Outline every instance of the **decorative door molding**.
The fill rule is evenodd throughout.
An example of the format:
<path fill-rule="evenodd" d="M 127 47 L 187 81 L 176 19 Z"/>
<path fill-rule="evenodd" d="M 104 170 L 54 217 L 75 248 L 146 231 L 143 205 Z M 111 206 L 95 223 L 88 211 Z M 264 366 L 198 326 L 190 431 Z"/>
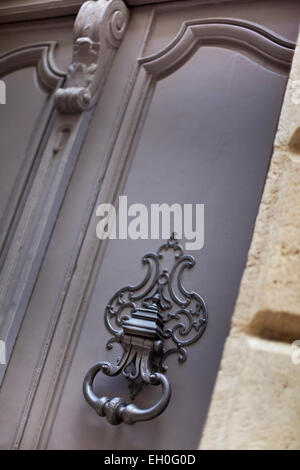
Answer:
<path fill-rule="evenodd" d="M 1 2 L 0 9 L 0 24 L 3 23 L 54 17 L 69 15 L 76 15 L 80 7 L 84 2 L 84 0 L 31 0 L 30 3 L 26 0 L 7 0 Z M 156 3 L 157 4 L 162 4 L 170 2 L 174 4 L 176 0 L 124 0 L 124 2 L 127 6 L 131 7 Z M 178 0 L 178 4 L 182 3 L 186 4 L 187 2 L 191 5 L 223 2 L 233 2 L 237 0 Z"/>
<path fill-rule="evenodd" d="M 57 86 L 61 84 L 61 80 L 65 78 L 65 73 L 56 67 L 53 55 L 55 49 L 57 45 L 57 43 L 53 41 L 47 41 L 49 42 L 30 44 L 16 48 L 5 53 L 0 56 L 0 78 L 8 74 L 21 69 L 25 67 L 34 66 L 36 67 L 38 80 L 41 87 L 45 92 L 49 93 L 54 90 Z"/>
<path fill-rule="evenodd" d="M 64 82 L 66 74 L 57 68 L 54 59 L 54 53 L 57 43 L 52 41 L 29 44 L 15 48 L 0 55 L 0 78 L 4 78 L 8 74 L 21 70 L 26 67 L 35 67 L 36 75 L 39 86 L 44 93 L 49 96 L 49 101 L 47 100 L 37 123 L 33 123 L 36 127 L 29 146 L 24 152 L 25 156 L 21 170 L 18 175 L 18 182 L 9 198 L 9 204 L 1 218 L 0 251 L 0 265 L 2 266 L 10 244 L 13 233 L 16 227 L 16 221 L 20 213 L 24 200 L 23 195 L 28 178 L 34 176 L 34 170 L 32 166 L 37 159 L 38 149 L 48 122 L 53 111 L 53 100 L 51 96 L 54 90 Z"/>
<path fill-rule="evenodd" d="M 171 43 L 162 50 L 157 53 L 145 58 L 141 58 L 140 62 L 148 73 L 154 78 L 158 80 L 172 73 L 182 66 L 199 47 L 206 46 L 210 46 L 221 47 L 235 50 L 246 55 L 263 66 L 279 73 L 287 74 L 290 68 L 295 47 L 294 43 L 283 38 L 253 23 L 239 21 L 232 19 L 213 19 L 187 21 L 183 23 L 178 33 Z"/>
<path fill-rule="evenodd" d="M 28 2 L 28 0 L 15 0 L 13 1 L 9 0 L 2 3 L 0 7 L 0 23 L 7 23 L 11 22 L 29 20 L 69 15 L 76 15 L 84 0 L 36 0 Z"/>
<path fill-rule="evenodd" d="M 128 19 L 128 12 L 122 0 L 100 0 L 86 2 L 80 9 L 75 25 L 74 61 L 70 66 L 65 88 L 61 88 L 64 77 L 56 68 L 52 58 L 54 43 L 44 43 L 26 46 L 2 55 L 0 62 L 4 74 L 28 65 L 36 65 L 39 78 L 44 88 L 51 92 L 51 113 L 47 118 L 35 152 L 39 154 L 39 164 L 10 242 L 0 276 L 0 339 L 6 343 L 6 356 L 8 360 L 10 356 L 34 285 L 63 199 L 92 115 L 93 108 L 101 91 L 119 44 L 125 32 Z M 0 365 L 0 380 L 2 380 L 6 367 Z M 58 113 L 53 105 L 53 93 L 55 93 Z"/>

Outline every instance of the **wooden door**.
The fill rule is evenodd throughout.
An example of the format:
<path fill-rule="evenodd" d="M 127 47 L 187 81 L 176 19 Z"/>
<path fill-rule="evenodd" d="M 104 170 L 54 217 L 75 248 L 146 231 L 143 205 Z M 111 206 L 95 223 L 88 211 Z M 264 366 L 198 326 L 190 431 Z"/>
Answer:
<path fill-rule="evenodd" d="M 4 410 L 1 418 L 6 424 L 1 447 L 65 449 L 195 449 L 199 444 L 233 311 L 272 152 L 272 147 L 293 54 L 300 13 L 299 2 L 288 0 L 284 5 L 279 1 L 226 2 L 209 4 L 205 2 L 175 2 L 131 8 L 127 31 L 115 57 L 88 128 L 85 140 L 69 183 L 29 300 L 0 392 L 0 409 Z M 110 336 L 104 325 L 104 309 L 114 292 L 125 285 L 138 283 L 145 274 L 140 262 L 144 253 L 156 250 L 163 241 L 150 239 L 100 241 L 96 236 L 96 209 L 100 203 L 117 203 L 119 195 L 127 196 L 128 205 L 140 203 L 150 210 L 152 204 L 204 204 L 204 246 L 191 252 L 197 262 L 195 268 L 184 275 L 185 286 L 204 296 L 210 320 L 203 337 L 188 349 L 187 361 L 180 365 L 175 355 L 169 358 L 167 375 L 172 387 L 172 399 L 162 415 L 152 421 L 130 425 L 112 426 L 89 407 L 82 394 L 82 382 L 88 368 L 100 360 L 116 361 L 117 350 L 106 351 L 106 344 Z M 94 387 L 101 396 L 122 396 L 129 401 L 128 382 L 122 377 L 97 377 Z M 147 407 L 160 397 L 158 388 L 149 386 L 137 398 L 138 406 Z M 58 109 L 63 117 L 66 110 Z"/>

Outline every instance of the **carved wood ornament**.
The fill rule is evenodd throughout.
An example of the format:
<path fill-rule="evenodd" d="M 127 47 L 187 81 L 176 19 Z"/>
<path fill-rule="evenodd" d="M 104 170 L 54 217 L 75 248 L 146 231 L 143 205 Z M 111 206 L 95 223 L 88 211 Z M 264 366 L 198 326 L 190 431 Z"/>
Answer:
<path fill-rule="evenodd" d="M 103 86 L 115 52 L 119 44 L 125 33 L 129 17 L 128 10 L 122 0 L 98 0 L 85 2 L 80 9 L 74 27 L 74 47 L 72 64 L 69 66 L 66 87 L 57 90 L 55 97 L 56 106 L 59 111 L 65 113 L 70 113 L 81 112 L 91 108 L 95 103 Z"/>

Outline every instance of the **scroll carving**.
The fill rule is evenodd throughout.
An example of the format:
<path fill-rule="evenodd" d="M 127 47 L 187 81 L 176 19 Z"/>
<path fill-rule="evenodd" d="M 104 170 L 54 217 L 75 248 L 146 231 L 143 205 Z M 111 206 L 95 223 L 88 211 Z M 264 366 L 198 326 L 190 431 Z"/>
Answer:
<path fill-rule="evenodd" d="M 85 2 L 80 9 L 74 27 L 74 44 L 72 64 L 69 66 L 66 87 L 58 89 L 55 96 L 56 106 L 59 111 L 63 113 L 72 113 L 81 112 L 90 109 L 95 103 L 103 86 L 116 50 L 125 33 L 129 17 L 128 9 L 122 0 L 99 0 Z"/>

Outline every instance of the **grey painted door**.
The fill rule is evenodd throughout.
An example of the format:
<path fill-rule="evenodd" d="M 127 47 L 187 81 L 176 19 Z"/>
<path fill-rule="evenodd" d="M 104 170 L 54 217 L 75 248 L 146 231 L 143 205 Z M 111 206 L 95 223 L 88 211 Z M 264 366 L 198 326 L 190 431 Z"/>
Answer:
<path fill-rule="evenodd" d="M 17 401 L 15 386 L 21 379 L 22 405 L 18 409 L 18 424 L 10 407 L 5 413 L 5 420 L 9 423 L 3 446 L 35 447 L 54 449 L 196 449 L 203 429 L 247 254 L 272 151 L 272 146 L 286 85 L 292 48 L 297 33 L 300 5 L 291 0 L 283 6 L 281 2 L 231 2 L 220 5 L 176 4 L 132 9 L 129 27 L 115 60 L 92 120 L 43 262 L 0 394 L 0 407 L 4 407 L 4 398 L 12 394 L 11 404 Z M 96 206 L 102 202 L 116 202 L 119 194 L 128 196 L 128 204 L 142 203 L 149 208 L 152 203 L 205 204 L 204 247 L 191 253 L 196 258 L 196 268 L 184 276 L 186 286 L 200 293 L 207 303 L 209 318 L 207 330 L 199 342 L 189 348 L 187 362 L 179 365 L 176 356 L 169 358 L 167 374 L 173 389 L 171 401 L 166 411 L 155 420 L 130 426 L 123 424 L 113 427 L 89 408 L 82 395 L 82 380 L 88 368 L 100 360 L 115 361 L 116 350 L 107 351 L 105 346 L 110 336 L 105 329 L 103 319 L 105 306 L 114 292 L 128 283 L 136 284 L 145 274 L 139 262 L 145 252 L 157 250 L 161 240 L 110 240 L 105 244 L 96 239 Z M 124 377 L 108 378 L 101 375 L 94 384 L 99 395 L 128 397 L 128 385 Z M 149 386 L 136 399 L 142 408 L 158 399 L 159 391 Z"/>

